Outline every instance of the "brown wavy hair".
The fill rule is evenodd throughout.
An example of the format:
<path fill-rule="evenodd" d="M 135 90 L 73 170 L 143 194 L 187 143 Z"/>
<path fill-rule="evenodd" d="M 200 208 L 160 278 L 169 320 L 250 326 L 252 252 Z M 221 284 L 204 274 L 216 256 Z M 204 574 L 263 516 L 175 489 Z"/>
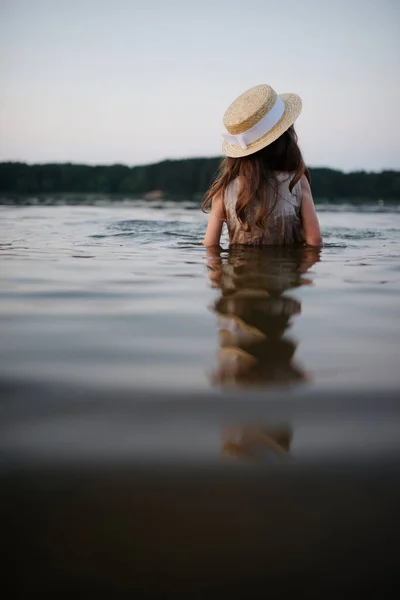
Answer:
<path fill-rule="evenodd" d="M 241 182 L 236 205 L 236 215 L 244 231 L 248 232 L 250 228 L 247 216 L 247 207 L 256 198 L 259 208 L 255 222 L 256 226 L 265 229 L 268 217 L 273 210 L 278 199 L 277 194 L 273 206 L 268 193 L 270 189 L 269 182 L 273 184 L 276 172 L 283 172 L 294 173 L 289 186 L 290 192 L 304 173 L 310 182 L 309 171 L 304 162 L 298 143 L 298 138 L 293 125 L 272 143 L 259 151 L 248 156 L 237 158 L 225 157 L 222 161 L 216 177 L 206 195 L 201 209 L 206 212 L 210 209 L 213 197 L 221 191 L 224 193 L 230 182 L 239 177 Z"/>

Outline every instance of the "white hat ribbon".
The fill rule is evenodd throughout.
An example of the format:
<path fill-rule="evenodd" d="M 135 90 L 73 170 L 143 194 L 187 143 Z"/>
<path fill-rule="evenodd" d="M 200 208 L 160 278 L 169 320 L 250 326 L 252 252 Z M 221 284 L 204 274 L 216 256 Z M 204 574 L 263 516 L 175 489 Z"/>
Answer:
<path fill-rule="evenodd" d="M 285 109 L 285 105 L 282 99 L 278 95 L 275 104 L 267 114 L 257 123 L 249 129 L 239 134 L 233 135 L 226 132 L 222 134 L 226 142 L 233 145 L 239 146 L 245 150 L 249 145 L 262 137 L 267 133 L 280 121 Z"/>

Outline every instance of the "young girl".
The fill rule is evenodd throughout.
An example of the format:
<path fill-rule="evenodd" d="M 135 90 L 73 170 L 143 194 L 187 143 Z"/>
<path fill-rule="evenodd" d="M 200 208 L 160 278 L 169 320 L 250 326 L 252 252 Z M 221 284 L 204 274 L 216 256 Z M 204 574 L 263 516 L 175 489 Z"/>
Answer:
<path fill-rule="evenodd" d="M 203 206 L 204 211 L 211 205 L 210 216 L 203 244 L 207 246 L 219 245 L 223 222 L 227 223 L 230 244 L 273 245 L 293 244 L 299 242 L 321 247 L 322 239 L 310 187 L 310 176 L 302 158 L 293 124 L 301 112 L 302 101 L 296 94 L 282 94 L 278 96 L 269 85 L 259 85 L 246 91 L 233 102 L 226 111 L 223 120 L 227 131 L 224 135 L 223 151 L 226 156 L 222 161 L 218 175 L 207 194 Z"/>

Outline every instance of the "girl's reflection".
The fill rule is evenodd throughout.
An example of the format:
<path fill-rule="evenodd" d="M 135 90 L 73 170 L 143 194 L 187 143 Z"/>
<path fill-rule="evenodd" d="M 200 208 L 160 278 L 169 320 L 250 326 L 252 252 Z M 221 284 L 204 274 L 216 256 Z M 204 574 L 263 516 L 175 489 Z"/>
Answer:
<path fill-rule="evenodd" d="M 292 359 L 296 349 L 296 342 L 284 335 L 290 326 L 292 317 L 300 313 L 301 305 L 298 300 L 287 295 L 287 291 L 303 285 L 309 285 L 312 281 L 304 276 L 308 269 L 319 260 L 320 250 L 312 247 L 262 247 L 238 246 L 230 248 L 227 254 L 222 252 L 220 248 L 208 248 L 209 276 L 213 286 L 222 291 L 213 308 L 218 317 L 219 337 L 218 367 L 212 375 L 212 383 L 224 386 L 259 386 L 300 382 L 307 378 L 304 372 Z"/>
<path fill-rule="evenodd" d="M 257 461 L 264 458 L 266 453 L 272 453 L 280 457 L 289 455 L 291 442 L 293 435 L 291 426 L 287 424 L 282 424 L 279 426 L 240 425 L 236 426 L 224 427 L 221 432 L 222 441 L 221 444 L 221 451 L 223 456 L 247 460 Z"/>

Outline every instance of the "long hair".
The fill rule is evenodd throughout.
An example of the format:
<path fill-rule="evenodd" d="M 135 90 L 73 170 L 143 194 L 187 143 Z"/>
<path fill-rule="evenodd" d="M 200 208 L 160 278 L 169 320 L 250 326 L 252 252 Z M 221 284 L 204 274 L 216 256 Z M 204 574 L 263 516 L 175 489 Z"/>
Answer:
<path fill-rule="evenodd" d="M 259 151 L 248 156 L 237 158 L 225 157 L 222 161 L 217 176 L 205 196 L 202 209 L 205 213 L 211 206 L 213 197 L 220 191 L 224 192 L 229 183 L 238 177 L 240 177 L 240 185 L 236 205 L 236 215 L 244 231 L 248 232 L 250 228 L 247 216 L 247 207 L 255 199 L 259 208 L 256 216 L 255 225 L 264 230 L 269 215 L 272 211 L 278 199 L 277 196 L 273 206 L 269 196 L 270 183 L 273 184 L 276 172 L 283 172 L 294 173 L 289 186 L 290 192 L 304 173 L 310 182 L 309 171 L 305 164 L 299 147 L 297 143 L 298 138 L 293 125 L 272 143 Z"/>

